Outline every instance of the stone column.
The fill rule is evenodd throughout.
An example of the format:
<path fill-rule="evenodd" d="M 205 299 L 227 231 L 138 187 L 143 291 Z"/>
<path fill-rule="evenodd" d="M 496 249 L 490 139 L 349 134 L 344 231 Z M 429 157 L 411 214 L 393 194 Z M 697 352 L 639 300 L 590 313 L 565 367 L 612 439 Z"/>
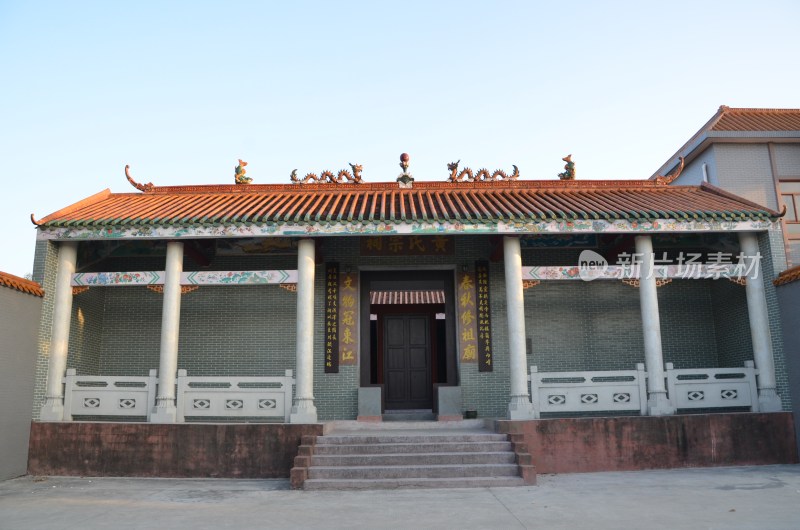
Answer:
<path fill-rule="evenodd" d="M 59 244 L 57 272 L 54 296 L 53 324 L 49 356 L 45 402 L 40 411 L 40 421 L 63 421 L 64 417 L 63 392 L 62 382 L 65 374 L 67 360 L 73 298 L 71 284 L 72 276 L 75 272 L 77 257 L 77 242 L 63 242 Z"/>
<path fill-rule="evenodd" d="M 744 260 L 743 264 L 747 272 L 746 285 L 746 295 L 755 366 L 758 370 L 757 378 L 759 399 L 759 410 L 763 412 L 774 412 L 782 410 L 781 400 L 776 390 L 776 381 L 772 343 L 769 324 L 769 319 L 763 275 L 761 274 L 760 255 L 757 234 L 745 232 L 739 234 L 740 247 Z"/>
<path fill-rule="evenodd" d="M 314 330 L 314 292 L 315 270 L 315 243 L 313 239 L 301 239 L 298 246 L 298 268 L 296 334 L 296 378 L 295 399 L 290 416 L 290 423 L 317 423 L 317 411 L 314 404 L 313 387 L 313 379 L 314 359 L 313 352 Z"/>
<path fill-rule="evenodd" d="M 504 236 L 504 259 L 507 308 L 507 313 L 510 360 L 510 400 L 508 408 L 508 418 L 514 420 L 534 419 L 535 413 L 530 398 L 527 376 L 528 371 L 525 342 L 525 321 L 522 276 L 521 250 L 519 236 Z"/>
<path fill-rule="evenodd" d="M 642 235 L 635 237 L 635 252 L 641 260 L 639 283 L 640 305 L 642 319 L 646 368 L 648 375 L 647 383 L 648 397 L 648 414 L 654 416 L 674 414 L 675 410 L 668 400 L 665 382 L 665 377 L 656 282 L 654 271 L 654 256 L 651 236 Z"/>
<path fill-rule="evenodd" d="M 156 403 L 150 418 L 151 423 L 176 423 L 177 417 L 175 387 L 178 364 L 178 350 L 180 319 L 181 287 L 180 283 L 183 263 L 183 243 L 173 241 L 167 243 L 165 278 L 163 294 L 163 300 L 158 387 Z"/>

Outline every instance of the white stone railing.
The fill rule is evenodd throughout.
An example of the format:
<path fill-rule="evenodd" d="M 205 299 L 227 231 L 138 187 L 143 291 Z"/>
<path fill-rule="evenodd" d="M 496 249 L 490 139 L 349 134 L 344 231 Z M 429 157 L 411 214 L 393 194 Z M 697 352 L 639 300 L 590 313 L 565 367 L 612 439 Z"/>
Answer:
<path fill-rule="evenodd" d="M 157 379 L 155 370 L 150 370 L 150 375 L 145 377 L 81 376 L 76 375 L 76 369 L 67 369 L 65 378 L 64 419 L 71 422 L 74 416 L 98 416 L 145 417 L 149 419 L 150 413 L 154 405 Z"/>
<path fill-rule="evenodd" d="M 669 397 L 675 409 L 696 409 L 742 407 L 749 407 L 752 412 L 758 412 L 759 406 L 756 379 L 757 371 L 754 367 L 754 361 L 745 361 L 743 368 L 685 369 L 674 369 L 672 363 L 666 363 L 666 374 Z"/>
<path fill-rule="evenodd" d="M 538 372 L 537 366 L 531 366 L 530 380 L 532 401 L 536 417 L 543 413 L 562 413 L 635 411 L 642 415 L 646 414 L 647 407 L 646 376 L 643 364 L 637 364 L 637 370 L 609 371 L 552 372 Z"/>
<path fill-rule="evenodd" d="M 177 386 L 177 404 L 178 422 L 184 422 L 186 417 L 227 417 L 282 418 L 285 423 L 289 421 L 292 399 L 293 386 L 295 382 L 291 370 L 286 370 L 284 377 L 204 377 L 188 376 L 186 370 L 182 369 L 178 371 Z"/>

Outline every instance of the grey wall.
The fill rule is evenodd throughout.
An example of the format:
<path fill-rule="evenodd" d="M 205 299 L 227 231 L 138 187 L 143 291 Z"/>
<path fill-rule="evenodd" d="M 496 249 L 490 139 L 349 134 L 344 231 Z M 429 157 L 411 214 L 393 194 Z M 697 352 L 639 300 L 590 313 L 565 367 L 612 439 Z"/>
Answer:
<path fill-rule="evenodd" d="M 718 144 L 714 146 L 716 157 L 719 186 L 735 194 L 772 209 L 778 209 L 768 145 L 764 144 L 740 144 Z"/>
<path fill-rule="evenodd" d="M 707 165 L 708 182 L 714 185 L 718 185 L 717 171 L 715 153 L 715 146 L 711 145 L 699 156 L 686 165 L 678 178 L 673 183 L 673 185 L 700 185 L 703 181 L 703 174 L 702 167 L 704 163 Z"/>
<path fill-rule="evenodd" d="M 34 367 L 36 359 L 36 340 L 42 304 L 41 298 L 5 287 L 0 287 L 0 480 L 11 478 L 25 474 L 27 469 L 28 444 L 30 431 L 30 412 L 33 399 L 34 375 Z"/>
<path fill-rule="evenodd" d="M 792 283 L 781 285 L 776 288 L 778 300 L 781 310 L 781 319 L 783 334 L 783 339 L 789 387 L 791 392 L 791 409 L 794 413 L 796 430 L 798 442 L 798 446 L 800 450 L 800 280 Z"/>

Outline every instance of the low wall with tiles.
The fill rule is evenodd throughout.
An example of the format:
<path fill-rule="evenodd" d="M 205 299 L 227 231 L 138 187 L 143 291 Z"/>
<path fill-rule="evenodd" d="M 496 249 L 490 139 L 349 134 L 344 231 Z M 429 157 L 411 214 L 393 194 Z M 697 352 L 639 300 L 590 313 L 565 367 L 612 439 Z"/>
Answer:
<path fill-rule="evenodd" d="M 498 431 L 509 434 L 513 442 L 525 444 L 538 473 L 565 473 L 746 465 L 789 464 L 798 463 L 798 458 L 792 413 L 780 413 L 683 415 L 659 417 L 572 418 L 523 421 L 498 421 Z"/>
<path fill-rule="evenodd" d="M 288 478 L 302 435 L 322 435 L 323 425 L 255 424 L 217 425 L 203 424 L 180 424 L 176 425 L 117 423 L 46 423 L 32 422 L 27 473 L 33 475 L 172 477 L 207 478 Z"/>

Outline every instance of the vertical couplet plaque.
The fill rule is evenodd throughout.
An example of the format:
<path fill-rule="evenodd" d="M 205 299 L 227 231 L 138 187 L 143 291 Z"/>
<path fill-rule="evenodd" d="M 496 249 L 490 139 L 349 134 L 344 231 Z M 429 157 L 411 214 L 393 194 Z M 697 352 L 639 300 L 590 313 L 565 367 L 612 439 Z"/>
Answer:
<path fill-rule="evenodd" d="M 339 362 L 341 366 L 358 364 L 356 354 L 358 345 L 357 334 L 357 319 L 358 277 L 357 273 L 351 273 L 347 272 L 340 275 L 339 290 L 339 337 L 340 357 Z"/>
<path fill-rule="evenodd" d="M 491 325 L 490 302 L 489 279 L 489 265 L 488 261 L 475 261 L 477 300 L 478 352 L 479 372 L 493 371 L 493 356 L 491 346 Z"/>
<path fill-rule="evenodd" d="M 468 271 L 464 271 L 457 275 L 458 280 L 457 289 L 458 321 L 460 336 L 460 343 L 459 358 L 462 363 L 477 363 L 478 355 L 476 302 L 475 293 L 475 282 L 473 273 Z"/>
<path fill-rule="evenodd" d="M 325 373 L 339 373 L 339 367 L 339 267 L 338 263 L 330 262 L 326 264 L 326 278 L 325 283 L 326 289 L 325 332 Z"/>

